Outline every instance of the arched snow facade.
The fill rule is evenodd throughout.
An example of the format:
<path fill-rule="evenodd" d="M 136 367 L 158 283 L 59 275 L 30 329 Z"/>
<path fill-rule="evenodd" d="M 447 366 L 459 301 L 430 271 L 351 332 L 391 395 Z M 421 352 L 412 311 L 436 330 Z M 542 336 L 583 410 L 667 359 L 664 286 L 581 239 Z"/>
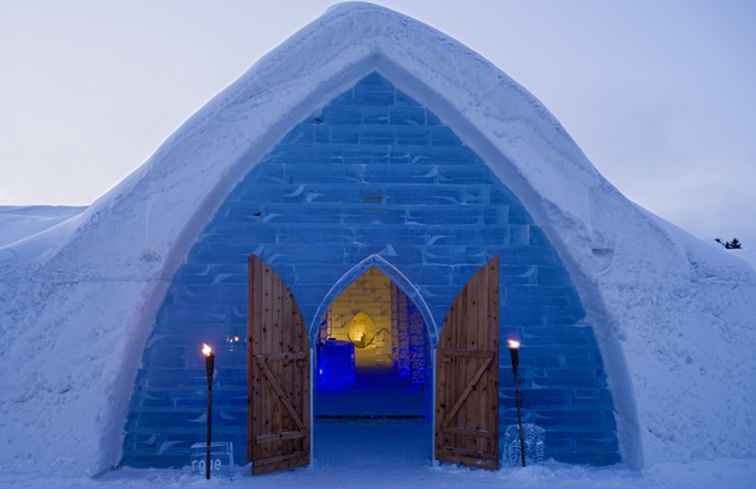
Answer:
<path fill-rule="evenodd" d="M 41 233 L 0 247 L 0 328 L 5 363 L 15 368 L 0 379 L 0 463 L 53 467 L 62 472 L 97 474 L 123 461 L 135 465 L 168 464 L 181 447 L 159 433 L 199 431 L 200 414 L 188 421 L 175 414 L 178 407 L 199 408 L 202 399 L 170 397 L 172 379 L 185 384 L 188 394 L 205 380 L 188 378 L 201 369 L 194 342 L 206 333 L 190 323 L 197 308 L 180 316 L 171 301 L 213 302 L 202 294 L 202 280 L 216 280 L 228 296 L 214 296 L 221 303 L 239 299 L 241 292 L 221 283 L 240 279 L 238 267 L 197 261 L 222 229 L 221 217 L 232 208 L 230 198 L 250 197 L 275 205 L 264 193 L 288 182 L 252 183 L 285 138 L 294 146 L 294 127 L 324 113 L 320 109 L 376 70 L 451 130 L 429 128 L 428 138 L 456 136 L 475 157 L 467 163 L 490 183 L 469 185 L 503 189 L 498 198 L 514 195 L 527 213 L 508 212 L 502 236 L 466 235 L 466 240 L 490 239 L 502 249 L 501 264 L 514 273 L 502 276 L 502 318 L 535 321 L 517 306 L 530 302 L 548 319 L 563 310 L 572 323 L 550 329 L 541 324 L 504 324 L 503 334 L 520 333 L 529 345 L 528 332 L 557 333 L 527 355 L 544 363 L 527 367 L 530 382 L 550 369 L 563 375 L 563 386 L 590 381 L 610 388 L 575 388 L 571 398 L 543 397 L 531 411 L 558 405 L 574 413 L 569 431 L 558 430 L 559 417 L 550 425 L 552 449 L 561 445 L 561 458 L 606 463 L 619 459 L 631 467 L 756 454 L 756 383 L 752 382 L 756 365 L 756 272 L 716 244 L 702 242 L 630 201 L 600 174 L 557 120 L 533 95 L 484 58 L 452 38 L 407 16 L 374 5 L 350 3 L 334 7 L 284 42 L 187 120 L 142 166 L 81 213 Z M 344 251 L 339 278 L 370 252 L 407 278 L 404 290 L 418 288 L 431 316 L 442 315 L 444 296 L 452 293 L 454 282 L 439 287 L 426 282 L 424 271 L 401 262 L 405 251 L 392 247 Z M 297 270 L 286 272 L 286 254 L 266 257 L 285 277 L 310 315 L 317 309 L 317 295 L 327 299 L 333 283 L 300 284 Z M 577 433 L 582 413 L 611 410 L 615 411 L 602 436 Z M 522 280 L 560 281 L 570 292 L 564 297 L 528 296 Z M 244 390 L 226 391 L 224 423 L 237 435 L 242 407 Z M 243 328 L 245 308 L 242 303 L 217 315 L 218 336 L 226 322 Z M 474 205 L 452 204 L 453 193 L 442 193 L 442 171 L 432 191 L 461 219 Z M 224 385 L 231 386 L 244 374 L 240 351 L 224 357 L 242 366 L 220 373 Z M 595 353 L 584 357 L 559 357 L 570 340 L 582 342 Z M 271 250 L 260 231 L 261 241 L 245 250 L 226 248 L 228 254 Z M 612 458 L 590 461 L 590 451 L 578 453 L 578 442 Z M 502 370 L 503 406 L 511 405 L 507 390 L 508 374 Z M 304 233 L 307 245 L 318 239 L 292 225 L 289 237 Z M 364 194 L 369 200 L 358 204 L 381 209 L 376 194 Z M 409 171 L 412 165 L 389 161 L 385 167 Z M 591 361 L 596 377 L 586 376 L 581 361 Z M 447 272 L 450 281 L 463 279 L 462 268 Z M 454 265 L 435 252 L 432 265 Z M 437 220 L 430 204 L 417 215 Z M 162 382 L 166 389 L 162 397 L 148 390 Z M 345 183 L 356 200 L 360 182 Z M 134 446 L 145 448 L 145 459 L 134 459 Z M 616 455 L 611 423 L 615 423 L 620 455 Z M 385 238 L 378 235 L 365 245 L 386 244 Z M 182 357 L 186 363 L 171 374 L 170 369 Z M 499 219 L 497 209 L 482 219 Z M 521 260 L 550 260 L 541 265 Z M 392 183 L 372 184 L 378 190 Z M 290 189 L 295 200 L 299 185 Z M 465 199 L 484 197 L 472 192 Z"/>
<path fill-rule="evenodd" d="M 204 369 L 196 349 L 203 340 L 219 345 L 216 397 L 216 440 L 234 442 L 236 461 L 245 461 L 247 410 L 247 371 L 245 342 L 247 323 L 247 257 L 251 252 L 263 258 L 292 290 L 308 325 L 315 325 L 337 282 L 361 266 L 378 265 L 419 302 L 427 306 L 432 341 L 457 293 L 480 267 L 497 254 L 501 259 L 501 336 L 521 338 L 525 419 L 546 429 L 546 456 L 564 462 L 603 465 L 620 462 L 613 402 L 600 351 L 574 281 L 554 247 L 518 197 L 444 121 L 377 72 L 372 72 L 295 126 L 236 185 L 201 232 L 172 281 L 156 319 L 139 369 L 127 421 L 122 463 L 131 466 L 183 466 L 189 462 L 190 447 L 204 431 Z M 500 428 L 514 423 L 514 402 L 508 352 L 503 348 L 500 359 Z"/>

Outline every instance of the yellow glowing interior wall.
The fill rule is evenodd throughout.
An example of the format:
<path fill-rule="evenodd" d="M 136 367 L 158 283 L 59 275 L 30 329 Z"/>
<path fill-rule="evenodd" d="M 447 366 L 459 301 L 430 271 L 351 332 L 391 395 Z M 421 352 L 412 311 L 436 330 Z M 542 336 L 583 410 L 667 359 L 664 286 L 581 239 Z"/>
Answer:
<path fill-rule="evenodd" d="M 367 340 L 375 338 L 367 348 L 356 348 L 356 363 L 358 368 L 392 368 L 391 285 L 390 279 L 379 270 L 372 267 L 341 293 L 332 303 L 328 312 L 328 329 L 329 337 L 339 340 L 349 341 L 348 333 L 353 342 L 360 339 L 361 334 L 365 334 Z"/>

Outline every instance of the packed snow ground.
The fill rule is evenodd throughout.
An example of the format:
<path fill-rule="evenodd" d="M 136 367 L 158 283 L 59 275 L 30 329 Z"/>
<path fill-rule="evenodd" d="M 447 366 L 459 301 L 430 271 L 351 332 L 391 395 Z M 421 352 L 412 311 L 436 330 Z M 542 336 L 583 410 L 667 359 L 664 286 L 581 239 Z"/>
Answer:
<path fill-rule="evenodd" d="M 217 488 L 330 489 L 350 488 L 365 489 L 380 488 L 403 489 L 485 489 L 492 488 L 529 489 L 712 489 L 753 489 L 756 485 L 756 460 L 725 459 L 687 464 L 671 463 L 659 464 L 640 472 L 618 467 L 602 468 L 586 468 L 549 462 L 524 468 L 508 467 L 497 472 L 469 469 L 451 465 L 431 466 L 429 462 L 430 427 L 422 422 L 395 422 L 381 423 L 355 422 L 347 423 L 321 422 L 316 425 L 316 460 L 312 467 L 252 478 L 247 467 L 237 468 L 229 474 L 209 481 L 189 470 L 139 470 L 127 468 L 108 472 L 96 478 L 74 477 L 43 469 L 36 473 L 28 471 L 0 470 L 0 487 L 19 489 L 128 489 Z"/>
<path fill-rule="evenodd" d="M 753 489 L 756 485 L 756 459 L 721 459 L 687 464 L 665 463 L 653 466 L 640 473 L 620 468 L 587 468 L 550 463 L 522 468 L 509 468 L 495 473 L 447 466 L 387 466 L 381 462 L 350 464 L 339 467 L 315 467 L 252 478 L 242 469 L 235 475 L 206 481 L 201 476 L 180 470 L 145 470 L 123 469 L 107 473 L 97 478 L 57 476 L 25 472 L 19 473 L 0 467 L 0 488 L 27 489 L 143 489 L 216 488 L 328 489 L 354 488 L 361 489 L 385 488 L 398 489 L 492 489 L 497 488 L 526 489 Z"/>

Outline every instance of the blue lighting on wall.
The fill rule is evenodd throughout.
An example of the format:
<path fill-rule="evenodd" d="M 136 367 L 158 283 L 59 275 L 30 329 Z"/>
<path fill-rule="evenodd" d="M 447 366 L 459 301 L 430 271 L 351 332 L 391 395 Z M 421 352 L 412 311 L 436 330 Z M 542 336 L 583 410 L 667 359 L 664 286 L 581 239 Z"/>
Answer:
<path fill-rule="evenodd" d="M 331 339 L 319 344 L 317 359 L 318 365 L 317 388 L 324 390 L 342 390 L 347 389 L 355 385 L 356 379 L 355 354 L 355 347 L 351 342 Z"/>
<path fill-rule="evenodd" d="M 442 120 L 374 72 L 290 130 L 232 191 L 199 237 L 173 279 L 142 357 L 126 426 L 122 463 L 131 466 L 183 466 L 190 463 L 191 445 L 204 437 L 205 372 L 196 348 L 203 340 L 220 346 L 216 362 L 214 439 L 234 444 L 234 460 L 244 464 L 247 432 L 247 374 L 246 341 L 227 343 L 226 338 L 247 337 L 247 256 L 255 252 L 273 268 L 293 293 L 308 325 L 332 285 L 359 261 L 377 254 L 398 268 L 418 289 L 439 327 L 456 295 L 473 274 L 493 256 L 501 256 L 501 335 L 522 338 L 521 367 L 525 420 L 546 429 L 545 456 L 564 462 L 603 465 L 619 462 L 613 404 L 596 339 L 569 274 L 543 232 L 516 197 Z M 512 378 L 507 350 L 503 348 L 500 364 L 500 433 L 515 422 Z"/>

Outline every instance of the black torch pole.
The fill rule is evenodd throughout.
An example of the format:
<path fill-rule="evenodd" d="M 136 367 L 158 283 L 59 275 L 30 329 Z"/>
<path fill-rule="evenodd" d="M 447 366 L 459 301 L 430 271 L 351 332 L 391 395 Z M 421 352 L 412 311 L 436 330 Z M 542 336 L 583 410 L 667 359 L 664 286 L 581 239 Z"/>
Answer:
<path fill-rule="evenodd" d="M 515 394 L 516 412 L 518 425 L 520 444 L 520 449 L 521 463 L 522 467 L 526 467 L 525 450 L 525 440 L 521 412 L 521 399 L 520 384 L 518 372 L 519 360 L 519 349 L 510 347 L 511 358 L 515 389 Z"/>
<path fill-rule="evenodd" d="M 214 367 L 214 362 L 215 356 L 212 352 L 206 356 L 206 365 L 208 384 L 208 396 L 207 419 L 207 438 L 205 475 L 208 481 L 211 477 L 211 450 L 212 428 L 212 390 Z"/>

